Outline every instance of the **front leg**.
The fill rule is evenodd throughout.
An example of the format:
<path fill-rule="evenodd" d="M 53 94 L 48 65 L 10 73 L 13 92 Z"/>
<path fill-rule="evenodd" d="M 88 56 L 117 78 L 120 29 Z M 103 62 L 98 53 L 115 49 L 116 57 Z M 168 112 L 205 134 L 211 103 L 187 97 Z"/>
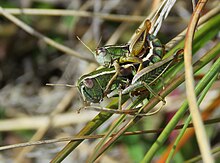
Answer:
<path fill-rule="evenodd" d="M 121 57 L 119 61 L 119 63 L 128 63 L 126 62 L 135 63 L 139 63 L 139 66 L 137 72 L 139 72 L 143 67 L 143 63 L 142 59 L 138 58 L 139 57 L 130 56 L 128 57 Z"/>
<path fill-rule="evenodd" d="M 111 86 L 117 77 L 120 72 L 120 66 L 116 60 L 114 63 L 113 61 L 113 65 L 116 71 L 115 73 L 108 83 L 104 91 L 104 96 L 106 96 L 109 92 L 109 90 Z"/>

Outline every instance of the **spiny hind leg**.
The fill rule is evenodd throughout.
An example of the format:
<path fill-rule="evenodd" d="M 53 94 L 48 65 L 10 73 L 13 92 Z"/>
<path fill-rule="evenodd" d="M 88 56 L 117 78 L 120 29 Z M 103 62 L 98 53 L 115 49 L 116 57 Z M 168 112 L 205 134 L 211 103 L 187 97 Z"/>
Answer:
<path fill-rule="evenodd" d="M 139 116 L 151 116 L 158 113 L 160 111 L 160 109 L 161 111 L 164 106 L 164 104 L 162 104 L 159 109 L 156 110 L 151 112 L 145 113 L 137 113 L 134 115 Z"/>
<path fill-rule="evenodd" d="M 159 100 L 163 102 L 164 106 L 166 103 L 165 99 L 155 92 L 147 83 L 143 82 L 142 83 L 147 90 L 151 93 L 152 93 L 152 95 L 159 99 Z"/>
<path fill-rule="evenodd" d="M 166 103 L 165 99 L 155 92 L 147 83 L 143 82 L 142 83 L 147 90 L 151 93 L 152 93 L 153 97 L 154 96 L 161 101 L 162 101 L 162 105 L 156 110 L 151 112 L 145 113 L 141 113 L 140 111 L 134 115 L 139 116 L 151 116 L 158 113 L 161 109 L 162 111 L 162 109 L 165 105 Z"/>
<path fill-rule="evenodd" d="M 132 115 L 136 115 L 137 110 L 138 111 L 137 109 L 127 110 L 116 110 L 109 108 L 98 106 L 86 106 L 82 108 L 81 109 L 85 108 L 83 109 L 86 109 L 93 110 L 101 112 L 106 112 L 114 114 L 121 114 Z"/>

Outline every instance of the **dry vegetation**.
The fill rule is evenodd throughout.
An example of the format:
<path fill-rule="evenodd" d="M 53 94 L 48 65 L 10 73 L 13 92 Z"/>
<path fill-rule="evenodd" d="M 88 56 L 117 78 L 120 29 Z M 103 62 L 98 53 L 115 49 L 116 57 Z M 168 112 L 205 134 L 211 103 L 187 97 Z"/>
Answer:
<path fill-rule="evenodd" d="M 0 1 L 0 6 L 5 9 L 4 11 L 13 15 L 23 22 L 31 27 L 32 34 L 28 34 L 25 30 L 18 27 L 16 23 L 11 21 L 0 12 L 0 127 L 0 146 L 32 141 L 63 138 L 75 135 L 90 121 L 99 113 L 83 109 L 78 115 L 77 110 L 84 105 L 77 89 L 59 86 L 51 87 L 45 83 L 56 83 L 75 84 L 80 75 L 93 71 L 98 66 L 94 61 L 93 55 L 82 44 L 75 36 L 79 36 L 93 51 L 98 46 L 102 46 L 106 44 L 122 44 L 126 43 L 143 20 L 159 6 L 160 0 L 151 1 L 147 0 L 77 0 L 55 1 L 42 0 Z M 160 130 L 153 134 L 145 134 L 133 136 L 124 136 L 117 141 L 112 148 L 103 154 L 100 160 L 107 162 L 140 162 L 143 158 L 158 136 Z M 35 146 L 15 148 L 1 151 L 0 156 L 0 162 L 49 162 L 68 142 L 60 142 Z M 129 129 L 128 131 L 141 131 L 161 128 L 165 126 L 179 108 L 186 97 L 185 88 L 183 84 L 166 97 L 166 107 L 157 114 L 143 119 Z M 188 26 L 193 11 L 192 2 L 180 0 L 175 3 L 168 17 L 164 22 L 158 34 L 158 38 L 165 44 L 175 37 Z M 201 111 L 209 109 L 205 119 L 218 119 L 206 128 L 212 149 L 219 146 L 219 114 L 220 98 L 219 89 L 220 81 L 216 80 L 203 100 L 200 106 Z M 192 133 L 187 133 L 189 138 L 184 138 L 180 148 L 173 159 L 180 162 L 194 157 L 200 153 L 194 132 L 190 131 Z M 64 160 L 68 162 L 84 162 L 94 150 L 98 140 L 92 139 L 81 144 Z M 220 40 L 216 35 L 200 48 L 193 60 L 197 60 L 217 44 Z M 169 136 L 166 142 L 154 158 L 162 160 L 170 145 L 178 135 L 179 131 L 174 131 Z M 102 134 L 117 117 L 113 116 L 94 132 L 94 134 Z M 197 84 L 214 63 L 214 59 L 194 77 Z M 208 2 L 200 15 L 204 15 L 219 5 L 217 0 Z M 189 112 L 178 123 L 183 124 Z M 25 10 L 26 8 L 39 10 Z M 55 45 L 53 41 L 60 43 Z M 172 43 L 179 39 L 175 38 Z M 52 11 L 48 9 L 57 9 Z"/>

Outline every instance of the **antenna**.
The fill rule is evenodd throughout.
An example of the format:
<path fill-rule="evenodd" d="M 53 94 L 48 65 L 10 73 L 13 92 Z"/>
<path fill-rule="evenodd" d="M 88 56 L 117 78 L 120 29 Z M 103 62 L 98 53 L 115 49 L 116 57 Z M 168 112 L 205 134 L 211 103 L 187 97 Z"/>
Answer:
<path fill-rule="evenodd" d="M 46 83 L 46 86 L 64 86 L 74 88 L 78 86 L 67 84 L 58 84 Z"/>
<path fill-rule="evenodd" d="M 97 47 L 99 47 L 100 43 L 101 43 L 102 37 L 100 37 Z"/>
<path fill-rule="evenodd" d="M 77 35 L 76 38 L 89 50 L 95 57 L 96 54 L 90 49 L 92 48 L 89 48 Z"/>

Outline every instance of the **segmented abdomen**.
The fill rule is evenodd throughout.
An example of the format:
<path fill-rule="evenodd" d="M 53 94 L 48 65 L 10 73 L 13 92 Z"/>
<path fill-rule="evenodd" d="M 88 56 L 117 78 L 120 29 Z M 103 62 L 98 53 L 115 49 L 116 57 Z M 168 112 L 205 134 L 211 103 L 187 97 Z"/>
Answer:
<path fill-rule="evenodd" d="M 160 78 L 162 73 L 167 67 L 170 63 L 171 62 L 168 62 L 159 67 L 154 69 L 154 70 L 151 71 L 142 76 L 137 80 L 139 81 L 143 81 L 148 84 L 153 84 Z"/>
<path fill-rule="evenodd" d="M 145 53 L 142 57 L 143 63 L 144 61 L 143 66 L 145 67 L 151 64 L 153 64 L 159 61 L 161 61 L 165 53 L 165 49 L 163 45 L 158 38 L 157 38 L 153 35 L 149 34 L 147 37 L 145 45 L 147 48 Z"/>

